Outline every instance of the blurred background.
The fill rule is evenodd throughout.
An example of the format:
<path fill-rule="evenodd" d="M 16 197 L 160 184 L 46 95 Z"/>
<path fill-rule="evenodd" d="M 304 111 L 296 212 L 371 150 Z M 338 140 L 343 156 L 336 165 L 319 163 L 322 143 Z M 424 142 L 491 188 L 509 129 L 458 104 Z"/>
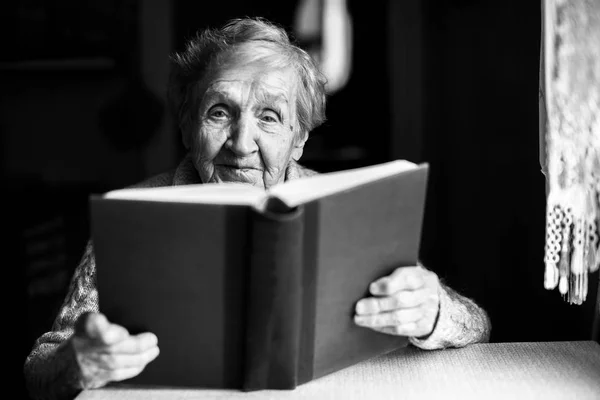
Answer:
<path fill-rule="evenodd" d="M 568 305 L 557 291 L 546 291 L 543 286 L 543 256 L 545 229 L 545 185 L 538 158 L 538 79 L 541 11 L 539 1 L 413 0 L 292 0 L 205 2 L 189 0 L 30 0 L 4 3 L 1 14 L 0 111 L 1 172 L 4 194 L 2 281 L 9 315 L 4 318 L 13 335 L 17 375 L 36 337 L 50 329 L 89 235 L 88 195 L 122 187 L 176 166 L 184 153 L 177 127 L 165 104 L 169 55 L 184 48 L 185 41 L 203 27 L 217 27 L 233 17 L 262 16 L 285 27 L 298 44 L 314 55 L 329 78 L 328 121 L 311 134 L 302 160 L 306 166 L 325 172 L 402 158 L 430 164 L 430 178 L 421 252 L 423 262 L 453 288 L 474 299 L 488 311 L 493 323 L 492 342 L 528 341 L 591 340 L 598 274 L 592 277 L 587 301 L 581 306 Z"/>

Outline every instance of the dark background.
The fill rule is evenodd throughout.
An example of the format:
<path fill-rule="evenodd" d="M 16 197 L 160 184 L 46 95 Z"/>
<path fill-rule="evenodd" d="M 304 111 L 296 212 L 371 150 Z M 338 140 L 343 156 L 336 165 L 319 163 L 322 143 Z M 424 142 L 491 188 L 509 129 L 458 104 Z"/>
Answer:
<path fill-rule="evenodd" d="M 488 311 L 493 323 L 492 342 L 590 340 L 598 274 L 592 276 L 589 299 L 581 306 L 568 305 L 557 291 L 546 291 L 543 286 L 543 261 L 545 210 L 544 180 L 538 160 L 538 76 L 541 15 L 539 1 L 412 0 L 400 1 L 348 1 L 353 24 L 353 71 L 347 86 L 329 98 L 327 122 L 313 133 L 305 149 L 304 164 L 324 172 L 401 158 L 430 163 L 430 179 L 421 255 L 423 262 L 453 288 L 474 299 Z M 89 234 L 87 202 L 89 194 L 121 187 L 176 166 L 183 153 L 179 135 L 165 103 L 169 53 L 183 48 L 186 39 L 201 27 L 218 26 L 234 16 L 263 16 L 291 30 L 296 2 L 274 0 L 217 2 L 207 8 L 206 2 L 129 0 L 124 1 L 60 0 L 4 3 L 2 27 L 0 122 L 4 211 L 2 279 L 9 315 L 4 317 L 13 337 L 5 345 L 13 349 L 18 386 L 22 388 L 21 367 L 36 337 L 50 329 Z"/>

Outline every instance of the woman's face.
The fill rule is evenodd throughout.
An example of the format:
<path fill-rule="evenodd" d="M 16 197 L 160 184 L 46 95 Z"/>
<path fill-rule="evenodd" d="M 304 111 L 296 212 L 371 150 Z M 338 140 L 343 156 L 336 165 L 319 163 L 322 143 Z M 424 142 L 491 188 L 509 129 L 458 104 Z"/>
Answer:
<path fill-rule="evenodd" d="M 292 158 L 297 160 L 301 155 L 305 139 L 297 132 L 296 103 L 296 77 L 291 70 L 273 70 L 258 62 L 248 65 L 239 64 L 223 68 L 212 75 L 206 85 L 206 89 L 198 107 L 196 120 L 190 136 L 190 147 L 195 166 L 203 182 L 240 182 L 268 188 L 284 180 L 287 166 Z"/>

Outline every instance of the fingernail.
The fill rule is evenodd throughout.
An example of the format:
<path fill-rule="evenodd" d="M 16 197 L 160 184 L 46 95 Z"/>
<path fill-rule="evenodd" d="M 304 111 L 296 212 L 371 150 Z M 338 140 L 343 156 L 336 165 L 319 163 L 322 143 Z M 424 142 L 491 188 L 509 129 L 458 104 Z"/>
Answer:
<path fill-rule="evenodd" d="M 369 291 L 372 293 L 376 293 L 378 288 L 378 286 L 376 282 L 372 282 L 374 283 L 371 283 L 369 287 Z"/>
<path fill-rule="evenodd" d="M 370 291 L 375 294 L 375 293 L 379 294 L 385 292 L 388 284 L 387 279 L 383 279 L 376 282 L 372 283 L 370 287 Z"/>

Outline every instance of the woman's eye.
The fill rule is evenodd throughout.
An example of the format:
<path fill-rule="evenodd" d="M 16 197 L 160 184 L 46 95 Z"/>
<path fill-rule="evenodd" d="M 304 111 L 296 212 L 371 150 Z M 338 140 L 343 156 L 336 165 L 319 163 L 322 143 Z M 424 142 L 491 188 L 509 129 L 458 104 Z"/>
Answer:
<path fill-rule="evenodd" d="M 210 110 L 208 115 L 212 118 L 220 120 L 225 119 L 229 116 L 227 112 L 224 108 L 219 106 L 220 107 L 215 107 Z"/>
<path fill-rule="evenodd" d="M 262 114 L 260 118 L 262 121 L 269 123 L 274 123 L 279 122 L 279 115 L 275 112 L 271 110 L 267 110 L 262 113 Z"/>

